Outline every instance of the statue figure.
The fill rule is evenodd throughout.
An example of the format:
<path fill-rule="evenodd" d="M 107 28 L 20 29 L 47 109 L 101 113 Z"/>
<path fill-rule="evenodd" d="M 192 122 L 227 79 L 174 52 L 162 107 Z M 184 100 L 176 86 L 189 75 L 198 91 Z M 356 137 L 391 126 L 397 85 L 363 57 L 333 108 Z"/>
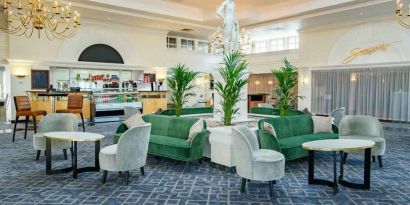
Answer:
<path fill-rule="evenodd" d="M 218 9 L 217 11 L 217 15 L 224 21 L 224 27 L 223 31 L 224 35 L 224 39 L 223 40 L 225 53 L 233 51 L 238 49 L 239 29 L 239 24 L 236 17 L 236 8 L 235 1 L 233 0 L 225 0 L 222 4 Z"/>

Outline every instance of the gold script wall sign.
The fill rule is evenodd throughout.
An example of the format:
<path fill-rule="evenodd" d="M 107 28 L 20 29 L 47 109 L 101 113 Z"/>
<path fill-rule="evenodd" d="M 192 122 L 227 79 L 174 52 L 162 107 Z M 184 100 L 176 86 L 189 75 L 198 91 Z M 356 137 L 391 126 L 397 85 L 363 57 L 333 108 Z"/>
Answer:
<path fill-rule="evenodd" d="M 351 62 L 358 57 L 367 55 L 371 55 L 375 53 L 376 52 L 381 52 L 385 51 L 393 44 L 398 42 L 400 41 L 395 41 L 397 42 L 389 43 L 383 43 L 367 48 L 361 49 L 363 48 L 357 48 L 353 49 L 350 51 L 350 55 L 346 58 L 343 61 L 344 64 L 347 64 Z"/>

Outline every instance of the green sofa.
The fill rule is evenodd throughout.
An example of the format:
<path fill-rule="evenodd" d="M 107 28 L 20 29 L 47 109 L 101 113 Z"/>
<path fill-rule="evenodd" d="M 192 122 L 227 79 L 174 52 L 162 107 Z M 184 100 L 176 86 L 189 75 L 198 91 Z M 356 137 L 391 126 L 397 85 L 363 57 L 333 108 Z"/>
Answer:
<path fill-rule="evenodd" d="M 182 111 L 182 115 L 193 115 L 208 114 L 212 114 L 213 112 L 213 107 L 200 107 L 198 108 L 183 108 Z M 174 108 L 169 109 L 165 110 L 158 114 L 161 114 L 159 115 L 175 116 L 176 113 Z"/>
<path fill-rule="evenodd" d="M 330 139 L 339 139 L 337 127 L 332 125 L 333 133 L 320 133 L 314 134 L 314 129 L 312 117 L 309 115 L 299 115 L 297 116 L 292 116 L 272 118 L 262 119 L 258 122 L 260 142 L 261 149 L 269 149 L 279 151 L 285 155 L 286 160 L 292 160 L 307 156 L 308 152 L 307 150 L 303 149 L 301 145 L 306 142 L 317 140 Z M 264 122 L 270 123 L 275 130 L 277 136 L 276 137 L 265 131 L 263 127 Z"/>
<path fill-rule="evenodd" d="M 205 138 L 208 133 L 206 129 L 206 124 L 204 121 L 204 127 L 202 131 L 196 135 L 191 143 L 187 141 L 190 128 L 200 119 L 192 118 L 186 118 L 157 115 L 145 115 L 141 117 L 147 122 L 152 124 L 151 129 L 148 152 L 150 154 L 188 162 L 195 160 L 201 159 L 203 155 L 203 150 Z M 121 136 L 128 128 L 122 123 L 117 129 L 116 133 L 114 136 L 114 143 L 116 144 Z"/>
<path fill-rule="evenodd" d="M 280 111 L 279 108 L 274 108 L 256 107 L 252 107 L 250 108 L 250 112 L 251 114 L 268 115 L 275 115 L 279 116 L 280 115 Z M 291 109 L 292 110 L 288 110 L 288 116 L 300 115 L 304 115 L 306 114 L 302 111 Z"/>

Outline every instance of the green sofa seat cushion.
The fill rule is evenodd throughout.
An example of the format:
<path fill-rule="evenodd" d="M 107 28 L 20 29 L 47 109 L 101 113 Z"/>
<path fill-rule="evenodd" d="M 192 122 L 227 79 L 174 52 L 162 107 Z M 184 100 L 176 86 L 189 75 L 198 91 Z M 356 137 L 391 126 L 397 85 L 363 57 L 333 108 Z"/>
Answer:
<path fill-rule="evenodd" d="M 329 133 L 317 133 L 319 134 L 302 135 L 300 136 L 290 137 L 282 139 L 279 140 L 279 144 L 282 150 L 283 149 L 287 149 L 297 147 L 301 147 L 301 146 L 303 143 L 317 140 L 332 139 L 338 139 L 338 135 L 337 134 Z"/>
<path fill-rule="evenodd" d="M 190 143 L 186 140 L 177 138 L 173 138 L 168 136 L 155 135 L 151 135 L 150 138 L 149 142 L 155 144 L 169 146 L 175 147 L 182 148 L 190 149 L 191 147 Z"/>

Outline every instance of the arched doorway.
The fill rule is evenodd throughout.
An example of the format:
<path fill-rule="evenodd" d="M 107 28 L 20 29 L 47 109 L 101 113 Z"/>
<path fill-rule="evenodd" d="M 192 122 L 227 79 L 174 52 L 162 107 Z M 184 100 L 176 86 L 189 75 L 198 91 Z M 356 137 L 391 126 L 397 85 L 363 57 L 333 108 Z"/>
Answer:
<path fill-rule="evenodd" d="M 110 63 L 124 64 L 124 61 L 122 57 L 118 51 L 112 47 L 105 44 L 94 44 L 94 45 L 87 47 L 81 54 L 78 60 L 79 61 L 91 62 Z"/>

